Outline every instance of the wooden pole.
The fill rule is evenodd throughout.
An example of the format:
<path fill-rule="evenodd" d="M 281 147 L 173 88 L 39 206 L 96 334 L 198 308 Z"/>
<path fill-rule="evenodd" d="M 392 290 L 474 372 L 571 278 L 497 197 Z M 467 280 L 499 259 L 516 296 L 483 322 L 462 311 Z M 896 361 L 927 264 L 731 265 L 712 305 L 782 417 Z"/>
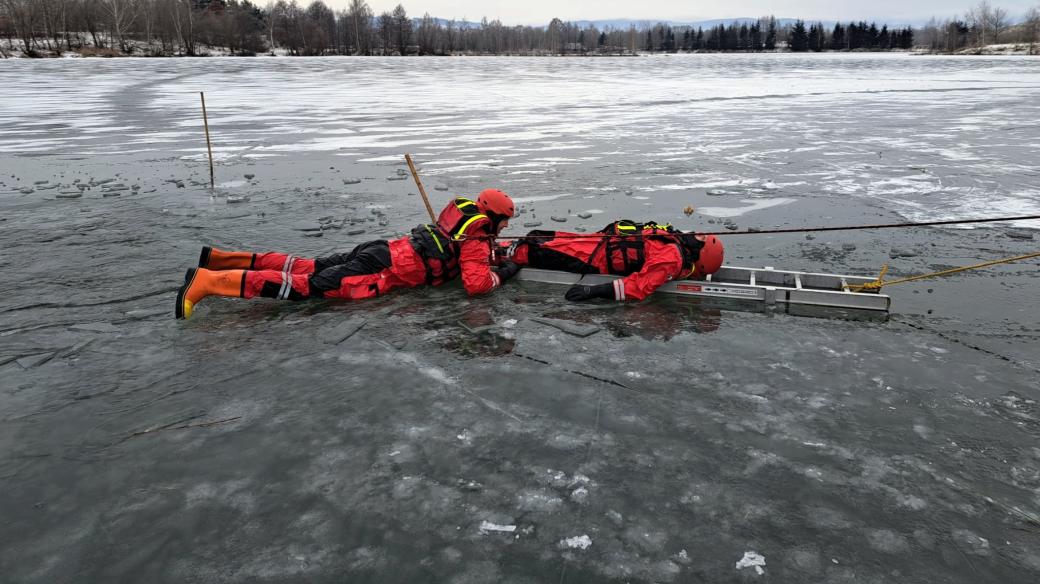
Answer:
<path fill-rule="evenodd" d="M 215 185 L 214 170 L 212 150 L 209 130 L 208 125 L 208 119 L 205 101 L 204 92 L 200 92 L 204 121 L 208 154 L 209 158 L 209 165 L 211 181 L 211 190 Z"/>
<path fill-rule="evenodd" d="M 405 154 L 405 159 L 410 169 L 412 175 L 425 204 L 427 210 L 431 219 L 431 222 L 436 223 L 437 219 L 434 212 L 422 183 L 420 179 L 410 154 Z"/>

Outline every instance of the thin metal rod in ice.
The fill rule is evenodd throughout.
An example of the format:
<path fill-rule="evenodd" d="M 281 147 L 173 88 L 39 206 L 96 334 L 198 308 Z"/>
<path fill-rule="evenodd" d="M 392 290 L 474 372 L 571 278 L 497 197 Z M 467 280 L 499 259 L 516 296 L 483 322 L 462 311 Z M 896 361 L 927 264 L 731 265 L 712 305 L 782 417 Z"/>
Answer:
<path fill-rule="evenodd" d="M 214 168 L 210 134 L 208 124 L 208 118 L 205 101 L 204 92 L 200 92 L 204 122 L 209 162 L 209 166 L 211 181 L 211 189 L 215 187 Z"/>

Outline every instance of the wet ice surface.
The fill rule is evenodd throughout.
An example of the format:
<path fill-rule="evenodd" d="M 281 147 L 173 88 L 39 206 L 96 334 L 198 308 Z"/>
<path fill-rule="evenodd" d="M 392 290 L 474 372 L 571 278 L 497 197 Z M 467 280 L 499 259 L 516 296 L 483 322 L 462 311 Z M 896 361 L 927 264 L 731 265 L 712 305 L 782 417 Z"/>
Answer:
<path fill-rule="evenodd" d="M 662 300 L 627 306 L 565 304 L 554 287 L 512 284 L 489 298 L 466 300 L 458 287 L 403 293 L 364 304 L 205 301 L 189 323 L 172 321 L 173 292 L 202 245 L 320 254 L 403 232 L 422 219 L 422 206 L 401 165 L 405 150 L 417 158 L 435 204 L 494 185 L 525 201 L 517 221 L 593 230 L 615 217 L 650 218 L 703 229 L 871 222 L 1040 211 L 1040 60 L 853 56 L 712 56 L 640 59 L 450 59 L 399 60 L 301 59 L 6 62 L 0 72 L 0 172 L 0 292 L 0 486 L 0 566 L 11 581 L 457 581 L 854 581 L 1035 582 L 1040 575 L 1039 304 L 1035 261 L 891 289 L 896 315 L 890 320 L 818 319 Z M 731 264 L 872 274 L 887 260 L 900 276 L 1037 250 L 1035 225 L 726 239 Z M 220 188 L 208 191 L 197 92 L 207 90 Z M 544 323 L 562 320 L 602 329 L 583 339 Z"/>

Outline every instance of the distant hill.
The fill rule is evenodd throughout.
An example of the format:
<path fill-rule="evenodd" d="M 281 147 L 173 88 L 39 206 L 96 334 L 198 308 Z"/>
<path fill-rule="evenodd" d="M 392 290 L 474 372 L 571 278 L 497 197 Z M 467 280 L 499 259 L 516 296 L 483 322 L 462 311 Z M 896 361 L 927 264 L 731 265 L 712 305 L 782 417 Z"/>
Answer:
<path fill-rule="evenodd" d="M 679 21 L 655 19 L 624 19 L 578 20 L 569 22 L 582 28 L 587 28 L 594 26 L 599 30 L 612 29 L 619 29 L 626 30 L 633 26 L 637 29 L 655 25 L 662 22 L 673 27 L 689 27 L 693 29 L 702 28 L 706 30 L 719 25 L 746 24 L 757 22 L 758 18 L 737 17 L 739 18 L 701 20 L 695 21 Z M 868 22 L 875 22 L 880 26 L 886 24 L 890 27 L 898 27 L 909 26 L 920 27 L 925 25 L 927 21 L 915 20 L 910 21 L 904 20 L 864 19 Z M 455 20 L 455 26 L 460 29 L 473 29 L 480 28 L 481 23 L 467 20 Z M 828 29 L 833 27 L 839 21 L 803 19 L 807 23 L 822 23 Z M 793 25 L 799 19 L 791 18 L 777 18 L 778 25 L 782 27 Z M 433 18 L 434 22 L 442 26 L 447 26 L 450 20 L 442 18 Z M 421 18 L 412 18 L 416 26 L 421 22 Z M 531 25 L 545 27 L 549 22 Z M 504 26 L 513 26 L 504 22 Z M 372 24 L 377 25 L 375 18 Z M 848 22 L 843 19 L 842 23 Z"/>
<path fill-rule="evenodd" d="M 454 20 L 455 27 L 461 29 L 473 29 L 480 28 L 481 24 L 480 22 L 474 22 L 466 20 Z M 453 20 L 451 19 L 437 18 L 435 17 L 431 19 L 438 25 L 445 27 Z M 412 19 L 416 26 L 421 23 L 422 19 L 421 17 L 413 17 Z"/>
<path fill-rule="evenodd" d="M 717 19 L 694 21 L 675 21 L 644 19 L 640 20 L 630 19 L 596 20 L 571 21 L 575 24 L 585 28 L 592 26 L 602 29 L 608 28 L 621 29 L 627 29 L 633 26 L 637 28 L 647 25 L 652 25 L 662 22 L 673 27 L 684 27 L 709 29 L 718 25 L 749 24 L 757 22 L 759 18 L 732 18 L 728 19 Z M 792 25 L 798 20 L 791 18 L 777 18 L 778 26 Z M 832 27 L 836 21 L 823 21 L 824 26 Z"/>

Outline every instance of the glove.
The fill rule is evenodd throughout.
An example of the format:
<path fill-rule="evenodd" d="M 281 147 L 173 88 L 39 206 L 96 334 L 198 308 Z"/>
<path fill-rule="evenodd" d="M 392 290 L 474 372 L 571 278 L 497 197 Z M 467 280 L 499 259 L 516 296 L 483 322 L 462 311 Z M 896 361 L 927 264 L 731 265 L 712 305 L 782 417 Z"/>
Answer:
<path fill-rule="evenodd" d="M 565 296 L 566 300 L 574 302 L 578 302 L 596 298 L 613 299 L 615 297 L 613 284 L 609 283 L 595 286 L 581 285 L 575 285 L 568 290 Z"/>
<path fill-rule="evenodd" d="M 504 263 L 507 262 L 512 254 L 515 243 L 510 240 L 504 240 L 501 239 L 493 241 L 490 262 L 492 266 L 500 266 Z"/>
<path fill-rule="evenodd" d="M 500 280 L 504 283 L 516 275 L 520 271 L 521 267 L 517 264 L 506 259 L 500 266 L 493 268 L 493 271 L 499 276 Z"/>

